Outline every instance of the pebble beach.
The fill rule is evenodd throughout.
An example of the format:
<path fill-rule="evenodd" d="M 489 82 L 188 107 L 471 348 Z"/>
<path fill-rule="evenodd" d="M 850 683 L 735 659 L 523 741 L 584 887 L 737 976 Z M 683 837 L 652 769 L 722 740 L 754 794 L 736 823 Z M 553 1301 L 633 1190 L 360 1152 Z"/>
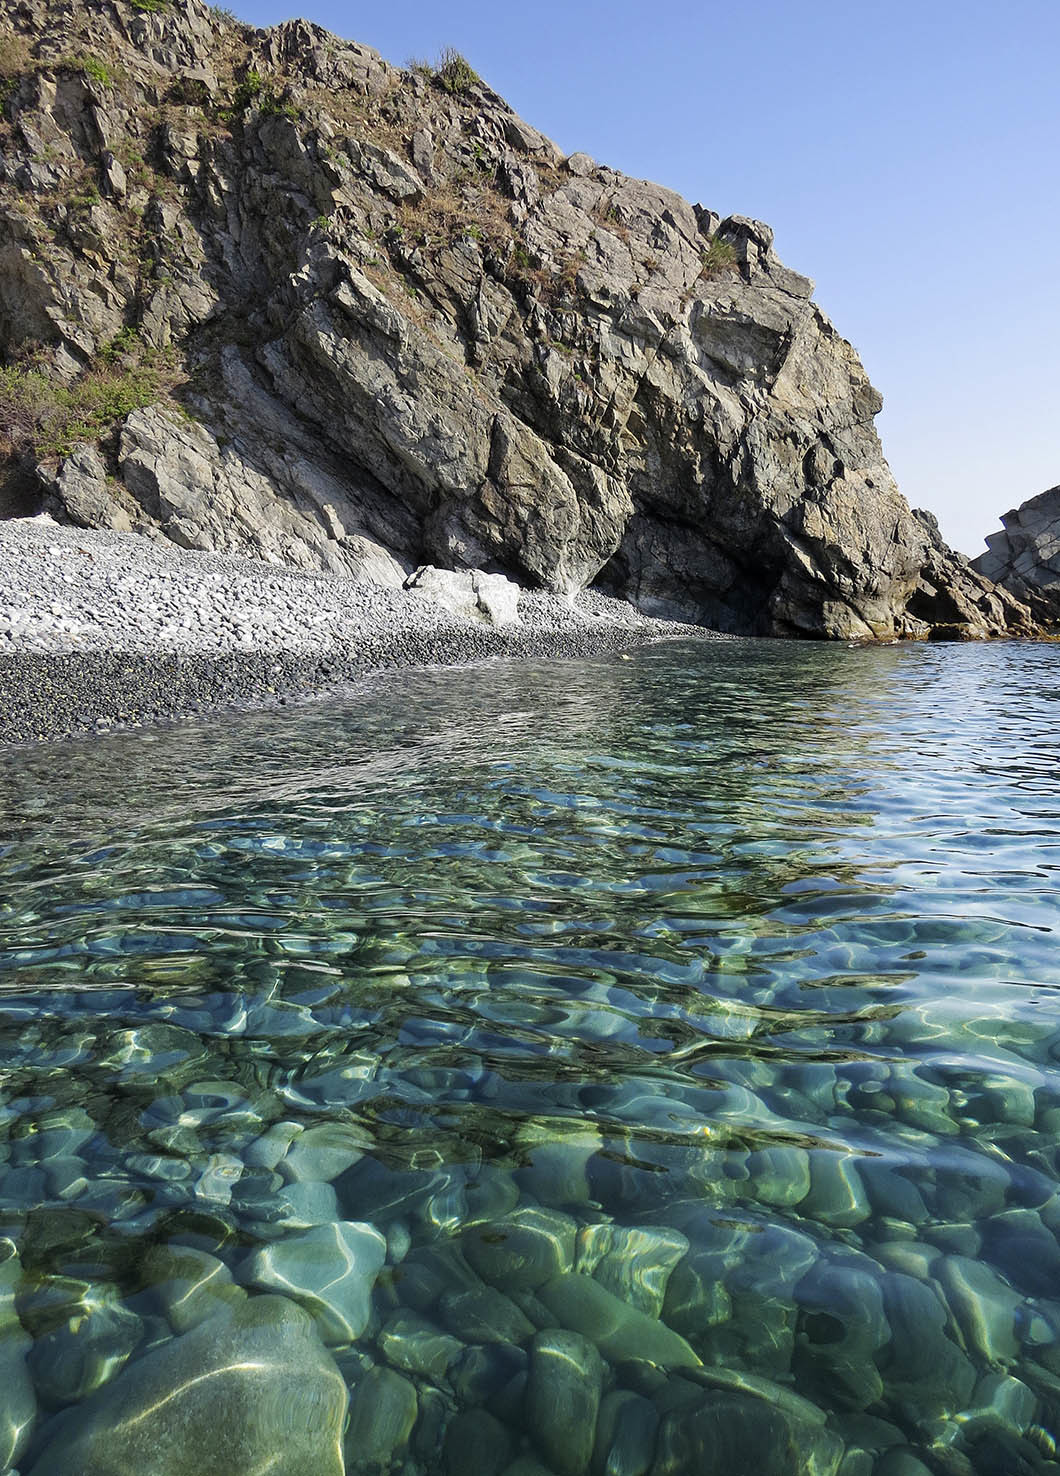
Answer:
<path fill-rule="evenodd" d="M 586 591 L 574 602 L 544 591 L 521 594 L 518 625 L 498 626 L 451 613 L 423 594 L 235 558 L 203 553 L 131 534 L 73 528 L 42 517 L 0 522 L 0 742 L 17 743 L 157 722 L 228 706 L 283 702 L 349 686 L 375 671 L 468 663 L 498 658 L 586 656 L 620 650 L 646 641 L 709 634 L 697 628 L 648 618 L 625 603 Z"/>

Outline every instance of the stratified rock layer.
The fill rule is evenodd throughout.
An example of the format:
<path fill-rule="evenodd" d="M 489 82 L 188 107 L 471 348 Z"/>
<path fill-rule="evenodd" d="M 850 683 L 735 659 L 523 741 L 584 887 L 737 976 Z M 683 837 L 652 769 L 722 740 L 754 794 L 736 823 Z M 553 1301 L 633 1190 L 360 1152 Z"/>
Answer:
<path fill-rule="evenodd" d="M 190 0 L 156 9 L 92 0 L 72 13 L 56 0 L 4 0 L 10 62 L 0 182 L 0 350 L 8 360 L 39 342 L 47 368 L 79 393 L 101 379 L 121 383 L 98 448 L 77 445 L 77 424 L 43 435 L 24 404 L 7 418 L 13 449 L 33 452 L 50 507 L 75 524 L 161 532 L 180 544 L 396 583 L 423 565 L 489 571 L 569 593 L 593 582 L 649 611 L 746 633 L 885 638 L 950 628 L 978 636 L 1027 629 L 1028 611 L 971 570 L 899 496 L 872 424 L 881 403 L 854 351 L 811 300 L 812 284 L 777 261 L 768 226 L 690 205 L 672 192 L 559 150 L 477 81 L 392 68 L 375 53 L 299 20 L 258 32 Z"/>
<path fill-rule="evenodd" d="M 986 537 L 987 551 L 973 560 L 973 567 L 982 575 L 1002 585 L 1017 597 L 1055 619 L 1060 618 L 1060 486 L 1056 486 L 1028 500 L 1001 518 L 1002 530 Z"/>

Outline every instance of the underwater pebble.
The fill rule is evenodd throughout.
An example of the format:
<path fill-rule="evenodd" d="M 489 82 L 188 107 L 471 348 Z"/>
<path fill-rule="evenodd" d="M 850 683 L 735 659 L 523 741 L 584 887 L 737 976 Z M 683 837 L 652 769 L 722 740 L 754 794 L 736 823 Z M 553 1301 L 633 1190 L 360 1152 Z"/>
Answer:
<path fill-rule="evenodd" d="M 802 1476 L 835 1476 L 844 1451 L 841 1441 L 821 1425 L 803 1425 L 787 1418 L 762 1400 L 737 1393 L 715 1393 L 688 1407 L 679 1408 L 663 1416 L 651 1476 L 732 1476 L 736 1472 L 747 1472 L 759 1476 L 789 1476 L 796 1471 Z"/>
<path fill-rule="evenodd" d="M 318 1226 L 251 1253 L 240 1269 L 240 1277 L 245 1283 L 271 1291 L 281 1291 L 306 1307 L 313 1315 L 325 1343 L 334 1347 L 349 1343 L 361 1335 L 369 1321 L 371 1289 L 385 1261 L 386 1246 L 383 1236 L 371 1226 L 350 1221 Z"/>
<path fill-rule="evenodd" d="M 175 1333 L 187 1332 L 226 1307 L 245 1300 L 247 1293 L 235 1285 L 229 1268 L 212 1254 L 192 1247 L 171 1245 L 151 1248 L 141 1264 L 141 1275 L 145 1284 L 150 1285 Z"/>
<path fill-rule="evenodd" d="M 858 1161 L 851 1155 L 815 1149 L 810 1156 L 810 1189 L 799 1206 L 802 1214 L 823 1224 L 834 1227 L 848 1227 L 860 1224 L 870 1216 L 871 1208 L 860 1177 Z"/>
<path fill-rule="evenodd" d="M 540 1289 L 541 1300 L 562 1326 L 592 1341 L 610 1363 L 632 1358 L 642 1359 L 667 1367 L 696 1366 L 700 1360 L 685 1339 L 661 1322 L 619 1300 L 591 1277 L 569 1273 L 557 1276 Z"/>
<path fill-rule="evenodd" d="M 344 1440 L 347 1474 L 384 1468 L 407 1447 L 418 1413 L 416 1385 L 402 1375 L 385 1368 L 372 1368 L 354 1389 L 350 1403 L 349 1422 Z"/>
<path fill-rule="evenodd" d="M 562 1330 L 550 1330 L 536 1334 L 530 1346 L 529 1375 L 526 1392 L 527 1425 L 546 1462 L 560 1476 L 580 1476 L 587 1471 L 592 1455 L 603 1380 L 603 1363 L 594 1344 L 576 1333 Z"/>
<path fill-rule="evenodd" d="M 35 1339 L 27 1359 L 37 1393 L 51 1405 L 61 1405 L 83 1400 L 116 1376 L 143 1338 L 144 1326 L 142 1319 L 119 1301 L 116 1290 L 97 1286 L 80 1311 L 73 1314 L 63 1323 Z"/>
<path fill-rule="evenodd" d="M 1017 1314 L 1024 1300 L 995 1273 L 982 1263 L 958 1256 L 946 1256 L 935 1262 L 932 1272 L 944 1291 L 949 1306 L 960 1329 L 967 1348 L 990 1364 L 1011 1362 L 1018 1352 L 1020 1343 L 1015 1330 Z"/>
<path fill-rule="evenodd" d="M 28 1445 L 37 1412 L 37 1398 L 27 1365 L 26 1355 L 31 1346 L 31 1339 L 23 1329 L 15 1309 L 15 1291 L 22 1274 L 22 1268 L 14 1242 L 7 1238 L 0 1238 L 0 1389 L 4 1390 L 0 1408 L 0 1470 L 6 1470 L 17 1461 Z"/>
<path fill-rule="evenodd" d="M 493 1287 L 480 1286 L 443 1293 L 438 1304 L 439 1314 L 444 1325 L 456 1336 L 467 1342 L 524 1344 L 534 1335 L 535 1326 L 514 1301 Z"/>
<path fill-rule="evenodd" d="M 615 1390 L 605 1395 L 601 1403 L 597 1422 L 593 1458 L 593 1470 L 608 1476 L 645 1476 L 653 1460 L 660 1414 L 651 1401 L 629 1390 Z"/>
<path fill-rule="evenodd" d="M 578 1232 L 575 1269 L 579 1272 L 591 1275 L 613 1294 L 632 1306 L 656 1318 L 660 1316 L 670 1275 L 689 1250 L 689 1241 L 681 1232 L 667 1228 L 627 1227 L 607 1224 L 584 1227 Z"/>
<path fill-rule="evenodd" d="M 508 1466 L 514 1452 L 514 1442 L 508 1429 L 488 1411 L 481 1409 L 468 1409 L 457 1415 L 448 1426 L 443 1453 L 443 1460 L 447 1476 L 466 1476 L 469 1471 L 478 1476 L 498 1476 Z"/>
<path fill-rule="evenodd" d="M 446 1379 L 450 1367 L 463 1353 L 465 1344 L 416 1313 L 406 1310 L 401 1310 L 393 1314 L 382 1327 L 377 1338 L 379 1348 L 386 1360 L 401 1371 L 414 1374 L 437 1383 Z"/>
<path fill-rule="evenodd" d="M 574 1260 L 578 1223 L 567 1214 L 524 1206 L 504 1219 L 472 1228 L 462 1236 L 461 1244 L 467 1260 L 483 1279 L 507 1291 L 514 1289 L 535 1289 L 558 1274 L 570 1270 Z"/>
<path fill-rule="evenodd" d="M 367 1142 L 364 1133 L 349 1125 L 341 1123 L 326 1123 L 310 1126 L 292 1140 L 285 1155 L 274 1165 L 288 1183 L 299 1181 L 318 1181 L 331 1182 L 363 1158 Z"/>
<path fill-rule="evenodd" d="M 820 1396 L 848 1408 L 865 1409 L 877 1403 L 883 1392 L 883 1382 L 875 1362 L 876 1353 L 890 1340 L 891 1332 L 883 1312 L 883 1297 L 878 1278 L 856 1268 L 820 1262 L 798 1283 L 794 1293 L 800 1308 L 800 1337 L 795 1369 Z"/>

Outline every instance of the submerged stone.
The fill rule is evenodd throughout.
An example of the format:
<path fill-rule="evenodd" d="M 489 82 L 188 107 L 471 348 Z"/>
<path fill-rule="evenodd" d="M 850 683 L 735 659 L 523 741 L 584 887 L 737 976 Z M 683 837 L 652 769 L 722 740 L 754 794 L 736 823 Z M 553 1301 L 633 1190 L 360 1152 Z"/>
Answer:
<path fill-rule="evenodd" d="M 447 1476 L 498 1476 L 511 1460 L 515 1445 L 510 1432 L 499 1420 L 483 1409 L 470 1409 L 463 1412 L 451 1421 L 446 1433 L 443 1458 Z"/>
<path fill-rule="evenodd" d="M 728 1290 L 718 1274 L 717 1258 L 711 1253 L 691 1251 L 676 1267 L 669 1281 L 661 1315 L 663 1320 L 677 1331 L 694 1342 L 711 1328 L 730 1319 L 732 1303 Z"/>
<path fill-rule="evenodd" d="M 275 1467 L 277 1452 L 283 1451 L 283 1476 L 342 1476 L 341 1435 L 347 1407 L 347 1389 L 306 1313 L 285 1298 L 261 1295 L 219 1315 L 128 1364 L 119 1376 L 90 1399 L 71 1409 L 33 1466 L 29 1476 L 195 1476 L 227 1476 Z"/>
<path fill-rule="evenodd" d="M 816 1149 L 810 1155 L 810 1187 L 800 1206 L 800 1213 L 830 1227 L 849 1227 L 860 1224 L 870 1216 L 871 1209 L 859 1172 L 859 1161 L 854 1155 L 841 1153 L 830 1150 Z"/>
<path fill-rule="evenodd" d="M 407 1446 L 419 1412 L 415 1385 L 402 1375 L 385 1368 L 374 1368 L 367 1373 L 357 1386 L 351 1399 L 349 1424 L 345 1435 L 346 1473 L 385 1469 Z"/>
<path fill-rule="evenodd" d="M 683 1381 L 707 1388 L 740 1394 L 747 1394 L 763 1401 L 792 1421 L 809 1426 L 822 1425 L 826 1422 L 826 1412 L 794 1390 L 758 1374 L 715 1366 L 703 1366 L 695 1369 L 685 1370 L 681 1376 Z"/>
<path fill-rule="evenodd" d="M 469 1343 L 525 1343 L 534 1335 L 535 1326 L 520 1308 L 500 1291 L 492 1287 L 481 1286 L 444 1293 L 439 1302 L 439 1313 L 444 1324 L 455 1336 Z"/>
<path fill-rule="evenodd" d="M 246 1300 L 246 1291 L 235 1285 L 229 1268 L 216 1257 L 204 1251 L 185 1246 L 157 1246 L 147 1253 L 142 1270 L 144 1283 L 151 1284 L 167 1318 L 176 1333 L 186 1332 L 214 1315 L 224 1306 Z"/>
<path fill-rule="evenodd" d="M 399 1369 L 439 1382 L 445 1378 L 450 1367 L 464 1350 L 464 1344 L 414 1312 L 401 1310 L 388 1319 L 381 1330 L 378 1339 L 379 1347 L 387 1361 Z"/>
<path fill-rule="evenodd" d="M 893 1447 L 885 1452 L 877 1461 L 874 1467 L 874 1476 L 933 1476 L 933 1468 L 920 1460 L 915 1449 L 906 1447 Z"/>
<path fill-rule="evenodd" d="M 811 1186 L 810 1157 L 805 1149 L 793 1146 L 771 1146 L 753 1152 L 749 1157 L 747 1165 L 753 1188 L 753 1196 L 762 1203 L 784 1206 L 796 1206 L 806 1198 Z"/>
<path fill-rule="evenodd" d="M 884 1390 L 874 1357 L 891 1336 L 883 1310 L 883 1298 L 878 1278 L 863 1270 L 840 1264 L 819 1263 L 799 1282 L 795 1294 L 800 1307 L 800 1336 L 795 1368 L 822 1395 L 850 1408 L 865 1409 L 876 1403 Z"/>
<path fill-rule="evenodd" d="M 535 1130 L 536 1124 L 528 1124 L 518 1135 L 519 1146 L 526 1154 L 526 1162 L 517 1172 L 516 1179 L 523 1190 L 543 1204 L 555 1206 L 584 1204 L 592 1198 L 586 1168 L 601 1146 L 599 1131 L 595 1127 L 574 1121 L 562 1135 L 558 1136 L 555 1122 L 549 1124 L 547 1131 L 551 1140 L 540 1141 Z"/>
<path fill-rule="evenodd" d="M 54 1406 L 83 1400 L 116 1376 L 141 1341 L 145 1326 L 140 1317 L 119 1301 L 113 1288 L 101 1287 L 65 1320 L 36 1339 L 29 1354 L 28 1361 L 36 1389 L 43 1399 Z"/>
<path fill-rule="evenodd" d="M 15 1295 L 23 1272 L 14 1242 L 0 1237 L 0 1392 L 0 1470 L 5 1471 L 15 1463 L 24 1451 L 31 1435 L 37 1411 L 37 1399 L 27 1366 L 26 1355 L 31 1343 L 15 1312 Z"/>
<path fill-rule="evenodd" d="M 915 1227 L 924 1224 L 930 1217 L 922 1193 L 901 1168 L 885 1161 L 866 1158 L 860 1166 L 860 1172 L 874 1210 L 880 1216 L 903 1222 Z"/>
<path fill-rule="evenodd" d="M 530 1347 L 530 1362 L 526 1398 L 526 1426 L 549 1466 L 560 1476 L 581 1476 L 588 1468 L 592 1455 L 603 1380 L 603 1364 L 595 1346 L 584 1337 L 571 1331 L 551 1330 L 536 1335 Z"/>
<path fill-rule="evenodd" d="M 488 1403 L 503 1418 L 508 1418 L 508 1413 L 502 1413 L 495 1407 L 499 1399 L 507 1406 L 509 1401 L 506 1394 L 515 1380 L 526 1377 L 527 1355 L 523 1349 L 509 1344 L 493 1343 L 468 1347 L 449 1372 L 449 1381 L 458 1398 L 465 1404 L 474 1405 Z"/>
<path fill-rule="evenodd" d="M 456 1243 L 442 1243 L 434 1245 L 422 1246 L 410 1252 L 394 1270 L 391 1278 L 395 1293 L 401 1302 L 421 1312 L 430 1311 L 444 1294 L 462 1289 L 479 1291 L 484 1284 L 468 1265 Z"/>
<path fill-rule="evenodd" d="M 608 1290 L 628 1304 L 657 1318 L 661 1312 L 670 1275 L 689 1250 L 689 1241 L 681 1232 L 664 1227 L 627 1227 L 610 1224 L 584 1226 L 578 1234 L 576 1269 L 580 1272 L 590 1274 Z"/>
<path fill-rule="evenodd" d="M 806 1425 L 786 1418 L 781 1412 L 759 1399 L 736 1393 L 715 1393 L 695 1405 L 671 1411 L 663 1419 L 650 1476 L 745 1476 L 835 1476 L 843 1453 L 843 1443 L 822 1425 Z"/>
<path fill-rule="evenodd" d="M 386 1241 L 372 1226 L 351 1222 L 339 1222 L 317 1227 L 264 1248 L 250 1256 L 242 1269 L 242 1279 L 251 1285 L 287 1294 L 307 1308 L 316 1320 L 324 1341 L 333 1347 L 353 1342 L 364 1330 L 369 1320 L 371 1290 L 386 1258 Z"/>
<path fill-rule="evenodd" d="M 560 1324 L 592 1341 L 609 1362 L 638 1359 L 667 1367 L 697 1366 L 700 1360 L 685 1339 L 661 1322 L 622 1302 L 592 1278 L 574 1273 L 555 1277 L 540 1289 L 540 1298 Z"/>
<path fill-rule="evenodd" d="M 315 1124 L 293 1138 L 285 1154 L 274 1165 L 287 1182 L 305 1181 L 330 1182 L 361 1160 L 367 1145 L 363 1132 L 349 1124 L 337 1122 Z"/>
<path fill-rule="evenodd" d="M 992 1364 L 1012 1362 L 1021 1345 L 1016 1332 L 1016 1318 L 1024 1299 L 1004 1282 L 991 1268 L 980 1262 L 957 1256 L 945 1256 L 934 1264 L 933 1273 L 943 1289 L 949 1306 L 969 1351 Z"/>
<path fill-rule="evenodd" d="M 499 1220 L 474 1227 L 462 1236 L 462 1246 L 468 1261 L 483 1279 L 506 1291 L 514 1289 L 535 1289 L 558 1274 L 569 1271 L 574 1262 L 577 1222 L 567 1214 L 526 1206 Z"/>
<path fill-rule="evenodd" d="M 659 1413 L 650 1400 L 629 1390 L 615 1390 L 605 1396 L 599 1410 L 593 1458 L 593 1476 L 644 1476 L 652 1464 L 659 1422 Z"/>
<path fill-rule="evenodd" d="M 967 1356 L 947 1335 L 948 1312 L 937 1292 L 929 1285 L 901 1273 L 889 1272 L 881 1280 L 885 1314 L 892 1338 L 880 1355 L 880 1365 L 888 1390 L 898 1409 L 918 1418 L 945 1414 L 966 1407 L 976 1381 L 976 1370 Z"/>
<path fill-rule="evenodd" d="M 1029 1387 L 1018 1379 L 1002 1373 L 990 1373 L 980 1378 L 973 1392 L 970 1409 L 960 1412 L 959 1421 L 965 1432 L 973 1432 L 990 1424 L 998 1424 L 1020 1434 L 1024 1433 L 1034 1420 L 1038 1405 L 1037 1397 Z"/>

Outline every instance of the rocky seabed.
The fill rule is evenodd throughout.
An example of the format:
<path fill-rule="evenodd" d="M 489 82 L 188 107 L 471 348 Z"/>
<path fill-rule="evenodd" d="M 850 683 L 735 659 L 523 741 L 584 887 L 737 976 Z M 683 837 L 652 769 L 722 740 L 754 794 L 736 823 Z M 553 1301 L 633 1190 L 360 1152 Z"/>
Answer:
<path fill-rule="evenodd" d="M 730 1059 L 694 1086 L 664 1076 L 555 1084 L 550 1115 L 534 1115 L 491 1114 L 488 1057 L 431 1069 L 418 1036 L 445 1028 L 408 1017 L 401 1035 L 422 1050 L 413 1069 L 355 1040 L 364 1022 L 330 982 L 284 994 L 261 961 L 256 994 L 172 998 L 146 1025 L 108 1029 L 106 990 L 4 1004 L 10 1084 L 5 1109 L 0 1470 L 32 1476 L 200 1476 L 278 1470 L 288 1475 L 675 1476 L 753 1472 L 773 1476 L 946 1476 L 1053 1472 L 1060 1403 L 1060 1212 L 1054 1166 L 1060 1095 L 1038 1064 L 1060 1052 L 1060 1034 L 983 1009 L 963 1021 L 963 1038 L 991 1057 L 991 1070 L 947 1088 L 909 1063 L 954 1025 L 944 1004 L 924 1004 L 866 1029 L 889 1053 L 827 1068 Z M 378 1098 L 400 1112 L 479 1110 L 458 1151 L 445 1133 L 373 1134 L 356 1108 Z M 587 986 L 571 1009 L 579 1020 L 615 1008 L 606 985 Z M 268 1036 L 296 1050 L 298 1065 L 282 1072 L 268 1065 Z M 95 1041 L 94 1068 L 72 1074 Z"/>

